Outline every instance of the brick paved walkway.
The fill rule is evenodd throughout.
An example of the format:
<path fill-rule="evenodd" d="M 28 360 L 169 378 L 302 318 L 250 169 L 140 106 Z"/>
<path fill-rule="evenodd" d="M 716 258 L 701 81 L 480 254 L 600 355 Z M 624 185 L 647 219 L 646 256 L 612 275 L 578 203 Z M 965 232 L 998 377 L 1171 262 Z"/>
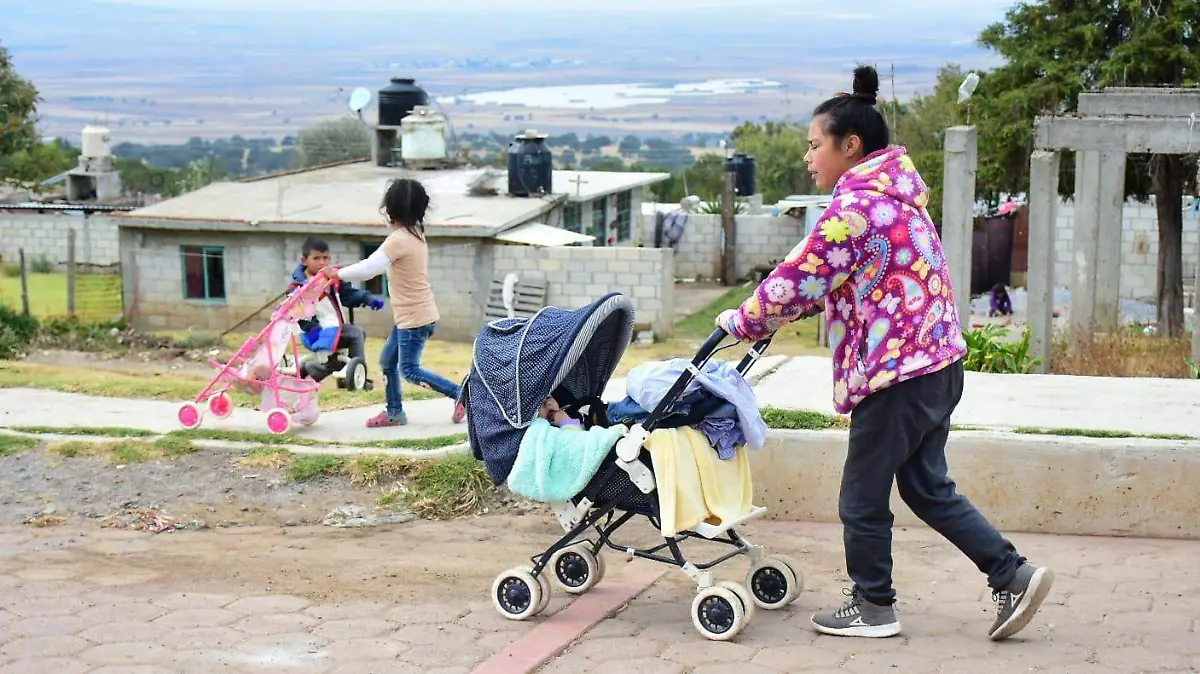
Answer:
<path fill-rule="evenodd" d="M 88 529 L 85 536 L 54 530 L 0 531 L 0 674 L 171 674 L 246 672 L 381 674 L 392 673 L 466 674 L 497 652 L 519 650 L 535 626 L 569 622 L 566 595 L 557 592 L 546 617 L 519 624 L 500 619 L 486 598 L 492 577 L 550 540 L 555 527 L 539 518 L 487 518 L 349 533 L 317 528 L 243 530 L 163 535 Z M 898 531 L 896 545 L 903 637 L 886 640 L 854 640 L 814 635 L 808 623 L 809 613 L 842 598 L 839 526 L 762 522 L 744 531 L 751 539 L 802 563 L 807 589 L 792 608 L 775 613 L 760 610 L 735 643 L 708 643 L 693 630 L 688 613 L 694 590 L 681 574 L 673 570 L 614 616 L 602 621 L 540 670 L 546 674 L 621 671 L 660 673 L 887 671 L 983 674 L 1038 671 L 1071 673 L 1195 672 L 1200 666 L 1200 542 L 1014 535 L 1022 552 L 1057 569 L 1057 586 L 1035 622 L 1012 641 L 994 645 L 984 635 L 993 615 L 983 580 L 966 559 L 926 529 Z M 605 585 L 618 585 L 636 569 L 611 556 Z M 747 565 L 738 562 L 717 575 L 740 581 Z M 475 556 L 448 550 L 449 540 L 469 545 Z M 569 628 L 542 630 L 542 634 L 571 634 Z M 217 554 L 219 565 L 196 559 Z"/>
<path fill-rule="evenodd" d="M 984 636 L 995 614 L 984 579 L 963 556 L 928 529 L 897 531 L 895 551 L 902 637 L 877 640 L 839 638 L 814 634 L 808 621 L 812 612 L 842 601 L 841 588 L 849 584 L 841 566 L 841 531 L 839 526 L 792 523 L 762 523 L 745 531 L 753 541 L 798 560 L 806 576 L 806 590 L 790 609 L 774 612 L 759 610 L 734 644 L 703 641 L 690 623 L 689 610 L 695 586 L 674 570 L 613 618 L 603 622 L 542 670 L 542 674 L 560 674 L 597 671 L 635 671 L 639 674 L 765 674 L 779 672 L 934 672 L 948 674 L 1009 674 L 1013 672 L 1101 673 L 1200 672 L 1200 542 L 1023 535 L 1011 536 L 1023 554 L 1056 568 L 1055 588 L 1033 623 L 1010 641 L 995 644 Z M 748 565 L 738 564 L 717 577 L 742 581 Z"/>

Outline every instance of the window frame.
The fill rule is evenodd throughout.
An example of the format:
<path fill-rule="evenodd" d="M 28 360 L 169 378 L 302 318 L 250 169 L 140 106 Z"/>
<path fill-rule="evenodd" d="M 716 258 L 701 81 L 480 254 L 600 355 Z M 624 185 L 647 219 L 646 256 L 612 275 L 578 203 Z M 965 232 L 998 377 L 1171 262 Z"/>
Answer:
<path fill-rule="evenodd" d="M 182 295 L 184 300 L 190 302 L 215 303 L 224 303 L 228 301 L 228 284 L 226 262 L 225 247 L 217 245 L 204 245 L 186 244 L 180 246 L 181 275 Z M 203 272 L 203 297 L 189 297 L 188 270 L 188 256 L 197 254 L 201 257 L 201 265 Z M 222 295 L 218 297 L 211 296 L 211 284 L 208 263 L 209 256 L 220 258 L 221 267 L 221 283 Z"/>
<path fill-rule="evenodd" d="M 389 287 L 386 274 L 381 275 L 363 282 L 360 287 L 375 295 L 385 299 L 390 298 L 389 291 Z M 362 254 L 360 259 L 366 260 L 384 244 L 385 240 L 381 240 L 377 243 L 371 243 L 360 240 L 360 251 Z M 377 292 L 372 287 L 376 282 L 381 290 Z"/>

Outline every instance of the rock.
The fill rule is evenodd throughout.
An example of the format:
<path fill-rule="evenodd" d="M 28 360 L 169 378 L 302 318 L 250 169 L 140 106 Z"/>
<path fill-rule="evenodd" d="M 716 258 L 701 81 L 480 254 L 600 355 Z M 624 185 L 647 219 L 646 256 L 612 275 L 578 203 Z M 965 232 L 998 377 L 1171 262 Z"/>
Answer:
<path fill-rule="evenodd" d="M 47 516 L 56 514 L 57 511 L 55 505 L 49 505 L 38 514 Z"/>
<path fill-rule="evenodd" d="M 415 519 L 416 515 L 406 508 L 382 513 L 372 513 L 357 505 L 350 505 L 335 509 L 326 515 L 322 522 L 326 526 L 341 528 L 359 528 L 402 523 Z"/>

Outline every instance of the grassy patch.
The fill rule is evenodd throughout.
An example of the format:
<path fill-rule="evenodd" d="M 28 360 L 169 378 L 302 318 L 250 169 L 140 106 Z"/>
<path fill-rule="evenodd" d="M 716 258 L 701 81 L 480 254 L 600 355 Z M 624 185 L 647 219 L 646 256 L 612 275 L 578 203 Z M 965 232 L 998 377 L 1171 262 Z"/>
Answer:
<path fill-rule="evenodd" d="M 1053 428 L 1019 427 L 1012 431 L 1019 434 L 1034 435 L 1044 435 L 1070 437 L 1083 437 L 1107 439 L 1139 438 L 1169 440 L 1196 440 L 1194 436 L 1179 434 L 1145 434 L 1122 431 L 1094 429 Z"/>
<path fill-rule="evenodd" d="M 309 454 L 293 455 L 291 462 L 284 470 L 286 477 L 293 482 L 307 482 L 323 477 L 332 477 L 340 475 L 344 470 L 347 462 L 344 457 L 329 455 Z"/>
<path fill-rule="evenodd" d="M 0 457 L 25 451 L 36 447 L 40 442 L 35 438 L 5 434 L 0 434 Z"/>
<path fill-rule="evenodd" d="M 668 355 L 658 357 L 689 357 L 693 355 L 700 342 L 708 337 L 715 329 L 715 319 L 722 311 L 739 307 L 756 288 L 755 284 L 748 283 L 734 287 L 702 309 L 679 320 L 675 327 L 675 337 L 656 346 L 658 351 L 666 351 Z M 790 355 L 823 355 L 828 353 L 826 348 L 817 345 L 819 321 L 815 319 L 799 321 L 786 325 L 778 331 L 770 349 L 770 353 Z M 740 359 L 746 352 L 745 345 L 720 352 L 730 359 Z M 631 346 L 630 352 L 636 353 L 641 349 Z"/>
<path fill-rule="evenodd" d="M 175 459 L 198 450 L 194 444 L 182 439 L 162 438 L 156 441 L 136 440 L 126 440 L 107 442 L 71 441 L 49 445 L 48 451 L 64 458 L 94 457 L 103 458 L 113 463 L 124 464 L 136 464 L 159 458 Z"/>
<path fill-rule="evenodd" d="M 1106 335 L 1094 335 L 1090 340 L 1086 340 L 1076 349 L 1070 349 L 1064 336 L 1054 344 L 1051 366 L 1053 374 L 1118 377 L 1193 378 L 1188 363 L 1191 353 L 1190 336 L 1171 339 L 1143 335 L 1140 330 L 1125 330 Z"/>
<path fill-rule="evenodd" d="M 413 473 L 419 462 L 403 457 L 379 455 L 357 457 L 348 462 L 344 472 L 353 485 L 374 485 L 386 482 L 397 482 Z"/>
<path fill-rule="evenodd" d="M 236 431 L 198 428 L 200 429 L 180 429 L 169 432 L 166 437 L 173 437 L 253 443 L 269 446 L 293 445 L 318 447 L 333 444 L 328 441 L 299 437 L 292 433 L 278 435 L 264 432 Z M 388 440 L 336 443 L 349 446 L 369 448 L 421 449 L 436 449 L 465 442 L 468 436 L 464 433 L 445 436 L 437 436 L 429 438 L 400 438 Z"/>
<path fill-rule="evenodd" d="M 477 510 L 486 492 L 491 489 L 492 484 L 483 464 L 468 455 L 455 455 L 438 460 L 422 462 L 418 471 L 413 477 L 413 493 L 410 499 L 411 506 L 418 515 L 430 519 L 436 519 L 465 515 Z"/>
<path fill-rule="evenodd" d="M 850 418 L 806 410 L 790 410 L 771 407 L 764 407 L 761 411 L 764 420 L 769 428 L 793 430 L 825 430 L 833 428 L 848 428 Z"/>
<path fill-rule="evenodd" d="M 238 465 L 249 468 L 272 468 L 281 469 L 291 464 L 293 456 L 288 450 L 279 447 L 269 446 L 261 446 L 253 449 L 237 461 Z"/>
<path fill-rule="evenodd" d="M 84 427 L 80 426 L 64 427 L 30 426 L 13 426 L 10 430 L 34 434 L 116 437 L 132 438 L 153 436 L 157 433 L 143 429 L 120 427 Z"/>

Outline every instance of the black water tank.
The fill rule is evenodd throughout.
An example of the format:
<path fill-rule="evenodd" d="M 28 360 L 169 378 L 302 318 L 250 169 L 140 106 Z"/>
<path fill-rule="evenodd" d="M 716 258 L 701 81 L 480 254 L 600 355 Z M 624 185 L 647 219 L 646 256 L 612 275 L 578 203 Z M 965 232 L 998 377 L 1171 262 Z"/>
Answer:
<path fill-rule="evenodd" d="M 726 172 L 734 173 L 735 195 L 739 197 L 748 197 L 754 195 L 756 190 L 756 168 L 754 158 L 743 153 L 737 153 L 726 159 Z"/>
<path fill-rule="evenodd" d="M 402 119 L 410 114 L 415 107 L 428 105 L 428 94 L 420 87 L 415 84 L 415 80 L 411 78 L 391 78 L 391 84 L 380 89 L 378 93 L 378 124 L 382 126 L 399 126 Z"/>
<path fill-rule="evenodd" d="M 545 142 L 546 135 L 530 130 L 524 134 L 515 137 L 508 149 L 508 187 L 510 195 L 522 197 L 535 196 L 552 193 L 553 165 L 552 152 Z"/>

